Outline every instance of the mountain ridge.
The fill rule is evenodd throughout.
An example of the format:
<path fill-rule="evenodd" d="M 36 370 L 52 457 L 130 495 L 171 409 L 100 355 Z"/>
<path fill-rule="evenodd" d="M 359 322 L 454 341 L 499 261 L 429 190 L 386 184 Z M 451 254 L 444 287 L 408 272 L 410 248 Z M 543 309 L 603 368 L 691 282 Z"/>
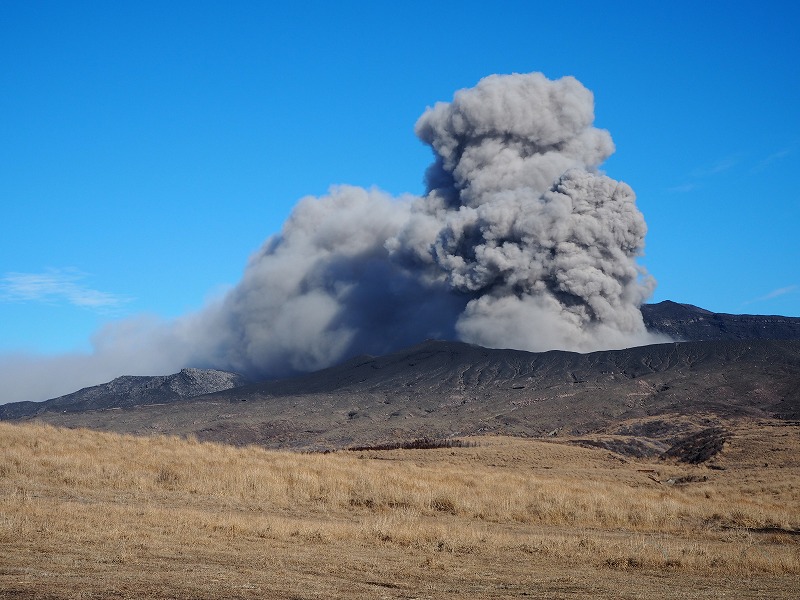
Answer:
<path fill-rule="evenodd" d="M 462 435 L 504 434 L 539 437 L 549 434 L 582 435 L 614 432 L 625 424 L 627 435 L 639 435 L 661 445 L 718 419 L 737 418 L 800 420 L 800 340 L 748 340 L 717 342 L 682 342 L 584 354 L 556 351 L 541 353 L 488 349 L 457 342 L 430 342 L 383 357 L 363 357 L 300 378 L 249 384 L 200 396 L 180 398 L 172 402 L 67 412 L 42 411 L 28 417 L 56 425 L 100 429 L 137 434 L 163 433 L 196 436 L 201 440 L 291 448 L 336 448 L 424 436 L 444 438 Z"/>
<path fill-rule="evenodd" d="M 77 412 L 109 408 L 109 398 L 113 398 L 113 407 L 120 408 L 174 401 L 181 398 L 199 396 L 244 385 L 250 381 L 240 374 L 212 369 L 185 368 L 175 374 L 158 376 L 137 376 L 123 375 L 103 384 L 83 388 L 75 392 L 41 402 L 22 402 L 0 405 L 0 420 L 30 416 L 45 411 Z"/>
<path fill-rule="evenodd" d="M 800 317 L 791 317 L 776 315 L 762 315 L 715 313 L 691 304 L 683 304 L 667 300 L 654 304 L 644 304 L 641 309 L 646 328 L 651 332 L 663 334 L 679 341 L 726 340 L 741 339 L 800 339 Z"/>
<path fill-rule="evenodd" d="M 800 420 L 800 319 L 788 317 L 734 319 L 689 305 L 661 303 L 643 311 L 652 325 L 701 337 L 716 326 L 724 339 L 674 342 L 584 354 L 557 350 L 536 353 L 505 349 L 491 349 L 459 342 L 430 340 L 383 356 L 357 356 L 329 368 L 296 377 L 262 382 L 247 382 L 240 375 L 210 370 L 186 369 L 175 375 L 125 377 L 41 403 L 19 403 L 0 406 L 0 420 L 37 420 L 69 427 L 85 427 L 137 434 L 162 433 L 196 436 L 203 440 L 293 448 L 336 448 L 420 437 L 451 437 L 459 435 L 504 434 L 523 436 L 610 434 L 640 437 L 638 447 L 663 448 L 675 441 L 677 435 L 695 432 L 720 419 L 741 418 Z M 766 339 L 782 322 L 784 339 Z"/>

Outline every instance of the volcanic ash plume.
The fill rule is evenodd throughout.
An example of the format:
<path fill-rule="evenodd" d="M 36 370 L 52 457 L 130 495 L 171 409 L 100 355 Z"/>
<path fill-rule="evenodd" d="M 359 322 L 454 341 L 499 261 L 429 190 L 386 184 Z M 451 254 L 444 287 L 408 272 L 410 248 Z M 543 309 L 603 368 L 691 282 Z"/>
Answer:
<path fill-rule="evenodd" d="M 0 401 L 42 399 L 126 374 L 170 373 L 188 365 L 233 370 L 255 377 L 275 377 L 324 367 L 359 353 L 381 354 L 431 338 L 459 339 L 487 346 L 535 350 L 562 349 L 582 351 L 630 346 L 657 341 L 646 333 L 639 308 L 651 290 L 652 282 L 635 262 L 642 250 L 646 227 L 630 187 L 599 174 L 596 169 L 614 150 L 609 133 L 593 127 L 593 96 L 571 76 L 553 82 L 536 74 L 486 77 L 475 88 L 458 91 L 451 103 L 438 103 L 423 114 L 416 126 L 417 136 L 432 148 L 436 159 L 426 173 L 427 191 L 423 197 L 392 198 L 379 191 L 342 186 L 332 189 L 327 197 L 302 199 L 279 234 L 273 237 L 250 259 L 241 282 L 220 302 L 168 324 L 140 318 L 112 324 L 95 335 L 93 355 L 0 360 L 0 378 L 6 382 Z"/>
<path fill-rule="evenodd" d="M 221 305 L 196 321 L 204 331 L 194 361 L 264 376 L 321 368 L 356 353 L 381 353 L 429 338 L 456 338 L 486 346 L 533 350 L 562 349 L 582 351 L 637 345 L 654 341 L 646 332 L 639 309 L 654 285 L 635 261 L 643 247 L 646 226 L 630 187 L 598 173 L 596 168 L 615 150 L 608 132 L 593 127 L 593 95 L 573 77 L 552 81 L 535 74 L 486 77 L 475 88 L 458 91 L 452 102 L 429 107 L 416 124 L 416 134 L 433 149 L 436 159 L 426 173 L 427 195 L 394 199 L 378 191 L 338 186 L 327 197 L 302 199 L 281 231 L 252 258 L 242 280 Z"/>

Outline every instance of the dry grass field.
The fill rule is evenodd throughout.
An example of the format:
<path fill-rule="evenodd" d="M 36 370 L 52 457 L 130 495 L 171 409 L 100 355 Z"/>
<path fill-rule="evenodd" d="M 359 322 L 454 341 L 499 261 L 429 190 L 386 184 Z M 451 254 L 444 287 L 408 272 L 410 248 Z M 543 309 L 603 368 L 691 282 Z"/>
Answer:
<path fill-rule="evenodd" d="M 711 467 L 623 458 L 601 449 L 515 438 L 472 438 L 475 447 L 303 454 L 233 447 L 171 437 L 137 437 L 36 425 L 0 425 L 0 598 L 426 598 L 794 598 L 800 596 L 800 428 L 775 422 L 726 423 L 731 436 Z"/>

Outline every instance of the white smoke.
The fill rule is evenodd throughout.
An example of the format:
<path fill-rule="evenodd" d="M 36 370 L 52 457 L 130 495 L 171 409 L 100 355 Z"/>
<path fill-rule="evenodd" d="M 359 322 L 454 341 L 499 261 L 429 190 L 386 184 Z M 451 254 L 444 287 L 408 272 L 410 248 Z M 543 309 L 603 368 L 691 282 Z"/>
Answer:
<path fill-rule="evenodd" d="M 438 103 L 424 113 L 415 126 L 418 137 L 432 148 L 436 158 L 426 174 L 427 194 L 392 198 L 380 191 L 336 186 L 326 197 L 301 199 L 282 229 L 252 257 L 239 284 L 219 303 L 167 325 L 141 330 L 131 323 L 119 324 L 98 334 L 95 354 L 85 358 L 86 364 L 119 364 L 119 373 L 128 372 L 116 355 L 136 364 L 163 363 L 162 372 L 188 365 L 233 370 L 255 377 L 272 377 L 321 368 L 359 353 L 380 354 L 430 338 L 458 339 L 486 346 L 535 350 L 561 349 L 583 351 L 631 346 L 658 341 L 646 332 L 639 307 L 652 291 L 653 282 L 636 262 L 643 249 L 646 226 L 630 187 L 600 174 L 596 169 L 615 150 L 608 132 L 594 127 L 593 95 L 572 76 L 553 81 L 537 73 L 487 77 L 472 88 L 458 91 L 451 103 Z M 145 361 L 131 359 L 131 347 L 148 356 Z"/>

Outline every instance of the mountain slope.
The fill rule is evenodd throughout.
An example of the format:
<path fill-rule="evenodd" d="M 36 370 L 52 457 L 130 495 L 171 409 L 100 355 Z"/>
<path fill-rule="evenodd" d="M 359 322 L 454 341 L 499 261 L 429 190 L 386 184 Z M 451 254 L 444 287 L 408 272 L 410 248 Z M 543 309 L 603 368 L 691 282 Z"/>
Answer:
<path fill-rule="evenodd" d="M 613 432 L 648 438 L 647 444 L 671 443 L 677 434 L 697 430 L 715 419 L 742 417 L 800 419 L 800 319 L 791 317 L 716 314 L 691 305 L 663 302 L 641 308 L 648 328 L 688 341 L 584 354 L 556 351 L 538 353 L 486 348 L 455 342 L 430 341 L 381 357 L 361 356 L 324 370 L 289 379 L 249 384 L 238 374 L 188 368 L 173 376 L 125 377 L 41 403 L 23 402 L 0 406 L 0 420 L 38 419 L 60 425 L 92 427 L 124 432 L 194 434 L 203 439 L 274 446 L 309 447 L 341 446 L 419 437 L 495 433 L 532 436 Z"/>
<path fill-rule="evenodd" d="M 202 439 L 241 444 L 254 443 L 276 447 L 337 447 L 427 436 L 436 437 L 495 433 L 530 436 L 619 432 L 671 443 L 676 436 L 718 419 L 738 417 L 799 419 L 800 407 L 800 341 L 751 340 L 716 342 L 684 342 L 586 354 L 553 351 L 542 353 L 488 349 L 461 343 L 432 341 L 383 357 L 360 357 L 333 368 L 293 379 L 242 386 L 204 396 L 177 400 L 170 404 L 70 413 L 40 412 L 36 418 L 53 424 L 89 427 L 123 432 L 193 434 Z"/>
<path fill-rule="evenodd" d="M 683 341 L 762 339 L 800 339 L 800 318 L 771 315 L 758 315 L 714 313 L 689 304 L 681 304 L 670 301 L 664 301 L 659 303 L 642 305 L 641 310 L 648 331 L 664 334 L 676 340 Z"/>
<path fill-rule="evenodd" d="M 173 375 L 161 376 L 123 376 L 101 385 L 89 387 L 67 395 L 41 402 L 23 402 L 0 405 L 0 419 L 9 419 L 32 416 L 45 411 L 68 413 L 113 408 L 119 408 L 171 402 L 181 398 L 192 397 L 232 388 L 248 383 L 247 379 L 238 374 L 215 370 L 186 368 Z"/>

